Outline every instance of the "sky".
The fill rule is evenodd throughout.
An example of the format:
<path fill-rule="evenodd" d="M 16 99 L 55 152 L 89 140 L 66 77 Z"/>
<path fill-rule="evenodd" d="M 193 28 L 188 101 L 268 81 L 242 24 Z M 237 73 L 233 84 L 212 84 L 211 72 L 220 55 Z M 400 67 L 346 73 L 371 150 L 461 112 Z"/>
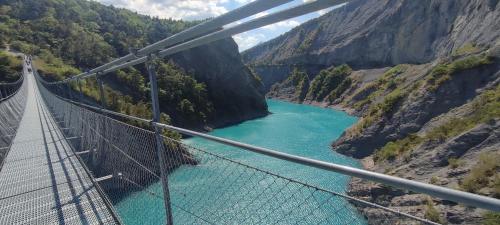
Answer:
<path fill-rule="evenodd" d="M 220 15 L 253 1 L 255 0 L 94 0 L 107 5 L 112 5 L 116 7 L 128 9 L 145 15 L 156 16 L 160 18 L 167 18 L 187 20 L 196 20 L 203 19 Z M 278 36 L 308 20 L 315 18 L 325 13 L 330 9 L 312 13 L 299 17 L 273 24 L 254 30 L 233 36 L 238 45 L 241 52 L 256 45 Z M 294 1 L 259 14 L 252 17 L 250 19 L 256 18 L 306 2 L 309 2 L 313 0 L 294 0 Z"/>

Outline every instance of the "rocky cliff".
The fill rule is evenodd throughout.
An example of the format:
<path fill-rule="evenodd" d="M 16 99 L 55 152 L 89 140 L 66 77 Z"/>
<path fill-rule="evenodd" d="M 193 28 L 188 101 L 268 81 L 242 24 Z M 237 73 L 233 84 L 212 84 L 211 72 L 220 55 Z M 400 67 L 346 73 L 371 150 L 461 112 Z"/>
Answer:
<path fill-rule="evenodd" d="M 500 139 L 498 135 L 500 115 L 500 6 L 497 1 L 369 1 L 351 1 L 348 5 L 302 25 L 272 41 L 260 45 L 243 53 L 243 59 L 262 75 L 264 81 L 279 81 L 270 84 L 269 97 L 342 109 L 362 118 L 331 145 L 334 150 L 362 160 L 366 168 L 379 172 L 500 198 Z M 498 224 L 497 214 L 417 194 L 397 190 L 381 185 L 353 179 L 348 194 L 440 223 L 459 224 Z M 359 207 L 371 224 L 380 224 L 383 212 L 373 209 Z M 271 68 L 278 64 L 285 74 L 271 74 L 264 68 Z M 310 70 L 309 65 L 322 69 L 316 72 Z M 265 78 L 268 74 L 279 78 Z M 400 222 L 400 218 L 390 218 Z"/>
<path fill-rule="evenodd" d="M 425 0 L 421 1 L 403 0 L 352 0 L 345 6 L 303 24 L 283 35 L 266 43 L 261 44 L 242 53 L 244 61 L 260 69 L 264 81 L 268 80 L 266 69 L 270 65 L 305 65 L 324 68 L 345 63 L 356 69 L 389 66 L 405 63 L 418 64 L 430 62 L 438 57 L 448 55 L 470 42 L 481 47 L 491 46 L 500 37 L 500 10 L 497 0 Z"/>
<path fill-rule="evenodd" d="M 193 74 L 195 79 L 199 82 L 206 84 L 208 93 L 209 100 L 213 103 L 214 111 L 212 115 L 207 122 L 211 125 L 217 127 L 235 123 L 254 118 L 264 116 L 268 114 L 267 107 L 264 97 L 265 94 L 263 84 L 256 78 L 254 73 L 242 62 L 237 45 L 232 39 L 226 39 L 177 54 L 172 57 L 175 63 Z"/>
<path fill-rule="evenodd" d="M 357 114 L 362 116 L 360 122 L 348 130 L 332 145 L 334 150 L 363 160 L 368 168 L 375 171 L 495 197 L 499 197 L 498 181 L 500 183 L 500 136 L 498 136 L 498 122 L 500 118 L 500 59 L 498 46 L 484 53 L 454 58 L 447 58 L 427 64 L 397 66 L 398 72 L 394 79 L 395 86 L 383 81 L 395 68 L 389 70 L 376 80 L 362 85 L 353 93 L 346 93 L 338 104 L 344 107 L 352 107 Z M 351 185 L 351 194 L 439 222 L 447 222 L 451 224 L 480 224 L 484 219 L 485 211 L 466 207 L 449 202 L 394 190 L 354 179 Z M 366 214 L 376 218 L 379 214 L 372 210 L 363 209 Z M 429 215 L 430 211 L 435 212 L 433 216 Z"/>

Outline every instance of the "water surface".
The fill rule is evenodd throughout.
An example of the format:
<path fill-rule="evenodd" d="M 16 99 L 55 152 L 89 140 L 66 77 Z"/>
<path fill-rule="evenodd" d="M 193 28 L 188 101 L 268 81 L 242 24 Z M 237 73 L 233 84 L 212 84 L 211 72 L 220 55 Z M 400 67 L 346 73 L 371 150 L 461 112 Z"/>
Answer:
<path fill-rule="evenodd" d="M 237 224 L 264 223 L 277 222 L 267 217 L 271 213 L 273 218 L 284 218 L 279 222 L 287 224 L 292 221 L 291 214 L 305 218 L 318 218 L 308 223 L 324 223 L 319 218 L 324 217 L 331 223 L 337 218 L 339 222 L 349 219 L 349 224 L 365 224 L 364 220 L 358 214 L 354 208 L 348 206 L 339 212 L 337 206 L 347 204 L 341 199 L 330 200 L 327 194 L 314 192 L 295 183 L 291 184 L 275 177 L 266 175 L 233 163 L 228 163 L 208 155 L 203 157 L 202 165 L 195 166 L 183 166 L 169 176 L 174 215 L 174 221 L 182 223 L 194 223 L 199 224 L 214 221 Z M 312 106 L 289 103 L 275 100 L 268 100 L 269 110 L 273 113 L 266 117 L 249 121 L 229 127 L 214 130 L 211 135 L 222 137 L 284 152 L 330 162 L 359 167 L 359 163 L 353 159 L 333 152 L 330 148 L 331 142 L 339 137 L 343 131 L 353 124 L 357 119 L 340 111 Z M 185 139 L 185 143 L 242 163 L 288 178 L 340 193 L 345 192 L 349 178 L 338 174 L 291 163 L 197 138 Z M 127 224 L 160 224 L 164 217 L 161 207 L 162 202 L 145 191 L 133 194 L 116 204 L 117 209 Z M 272 200 L 259 202 L 270 189 L 277 188 L 275 192 L 269 191 L 270 194 L 287 193 Z M 291 207 L 303 209 L 290 211 L 282 210 L 293 198 L 297 204 L 290 203 Z M 161 186 L 157 183 L 147 189 L 152 192 L 161 193 Z M 193 220 L 196 216 L 189 214 L 192 212 L 202 212 L 198 220 Z M 312 215 L 319 207 L 323 207 L 320 215 Z M 249 219 L 245 214 L 252 214 Z M 321 205 L 322 201 L 329 204 Z"/>

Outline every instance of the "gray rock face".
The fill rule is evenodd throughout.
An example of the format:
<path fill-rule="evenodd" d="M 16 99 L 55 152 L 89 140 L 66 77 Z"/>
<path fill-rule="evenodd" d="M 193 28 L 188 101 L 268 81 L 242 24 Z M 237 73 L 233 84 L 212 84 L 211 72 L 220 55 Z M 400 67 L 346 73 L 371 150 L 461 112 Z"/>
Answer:
<path fill-rule="evenodd" d="M 292 68 L 290 66 L 284 65 L 274 65 L 268 66 L 262 65 L 264 66 L 257 66 L 253 67 L 253 69 L 261 78 L 264 85 L 265 90 L 266 94 L 271 88 L 273 84 L 280 82 L 286 79 L 288 75 L 292 72 Z"/>
<path fill-rule="evenodd" d="M 463 156 L 470 149 L 482 143 L 489 138 L 493 139 L 497 142 L 500 142 L 500 123 L 493 124 L 483 124 L 464 134 L 458 136 L 449 141 L 442 147 L 442 151 L 436 153 L 432 159 L 431 158 L 432 162 L 436 162 L 436 166 L 444 166 L 448 165 L 448 158 L 459 158 Z"/>
<path fill-rule="evenodd" d="M 435 184 L 455 188 L 477 164 L 478 159 L 482 153 L 494 153 L 499 154 L 500 144 L 500 119 L 485 124 L 481 124 L 447 141 L 422 145 L 416 148 L 407 160 L 396 160 L 389 162 L 377 163 L 373 170 L 381 172 L 391 167 L 392 175 L 429 183 L 431 179 L 436 179 Z M 360 179 L 353 179 L 350 184 L 349 194 L 353 196 L 406 212 L 416 216 L 424 217 L 428 195 L 397 192 L 389 188 L 385 188 Z M 440 216 L 450 224 L 481 224 L 482 216 L 485 211 L 477 208 L 469 207 L 447 201 L 434 201 L 435 206 L 440 212 Z M 368 218 L 372 224 L 393 224 L 386 221 L 379 221 L 380 218 L 389 217 L 389 221 L 399 221 L 400 218 L 394 218 L 394 215 L 387 215 L 383 212 L 364 207 L 358 207 Z M 458 159 L 462 162 L 457 168 L 449 167 L 448 156 Z"/>
<path fill-rule="evenodd" d="M 268 113 L 262 84 L 255 79 L 248 67 L 244 65 L 238 52 L 236 43 L 231 39 L 226 39 L 179 53 L 174 56 L 174 61 L 186 70 L 193 73 L 197 81 L 205 83 L 209 93 L 209 97 L 214 105 L 216 118 L 209 122 L 218 127 L 251 119 L 267 115 Z"/>
<path fill-rule="evenodd" d="M 429 62 L 438 57 L 448 55 L 465 44 L 472 43 L 485 48 L 494 44 L 500 35 L 500 6 L 497 0 L 422 0 L 418 1 L 408 0 L 352 0 L 344 7 L 337 9 L 318 18 L 308 22 L 277 38 L 248 50 L 241 55 L 246 63 L 260 64 L 301 65 L 317 65 L 328 66 L 346 63 L 355 68 L 369 68 L 387 66 L 405 63 L 417 64 Z"/>
<path fill-rule="evenodd" d="M 363 131 L 362 134 L 354 137 L 344 135 L 333 144 L 334 150 L 344 154 L 358 158 L 362 158 L 370 155 L 377 149 L 389 142 L 405 137 L 409 134 L 417 132 L 429 121 L 433 118 L 454 108 L 462 105 L 466 103 L 477 95 L 477 90 L 486 86 L 500 77 L 500 63 L 496 63 L 482 68 L 462 71 L 454 75 L 452 79 L 442 85 L 435 91 L 421 90 L 414 95 L 409 97 L 403 102 L 396 106 L 396 110 L 392 114 L 382 117 L 380 121 L 374 123 Z"/>

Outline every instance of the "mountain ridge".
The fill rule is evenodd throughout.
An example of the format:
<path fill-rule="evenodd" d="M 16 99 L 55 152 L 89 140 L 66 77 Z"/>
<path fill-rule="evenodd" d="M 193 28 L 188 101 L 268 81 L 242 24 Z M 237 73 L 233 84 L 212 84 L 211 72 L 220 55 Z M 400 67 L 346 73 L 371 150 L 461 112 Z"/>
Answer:
<path fill-rule="evenodd" d="M 499 36 L 500 25 L 496 21 L 500 20 L 497 0 L 489 1 L 474 0 L 470 1 L 442 1 L 428 0 L 416 2 L 407 0 L 386 0 L 382 1 L 370 0 L 365 1 L 355 0 L 349 2 L 346 6 L 336 9 L 320 17 L 307 22 L 274 39 L 242 52 L 242 57 L 245 63 L 253 66 L 254 70 L 259 71 L 265 82 L 269 74 L 265 67 L 274 66 L 300 66 L 304 65 L 309 68 L 313 65 L 324 69 L 332 65 L 340 65 L 345 63 L 356 69 L 393 66 L 404 63 L 415 64 L 427 63 L 439 57 L 448 55 L 467 44 L 474 43 L 476 47 L 485 49 L 492 46 Z M 290 73 L 294 68 L 290 68 L 277 76 L 286 78 L 286 73 Z M 272 84 L 265 83 L 268 89 Z M 316 69 L 314 73 L 320 72 Z"/>

